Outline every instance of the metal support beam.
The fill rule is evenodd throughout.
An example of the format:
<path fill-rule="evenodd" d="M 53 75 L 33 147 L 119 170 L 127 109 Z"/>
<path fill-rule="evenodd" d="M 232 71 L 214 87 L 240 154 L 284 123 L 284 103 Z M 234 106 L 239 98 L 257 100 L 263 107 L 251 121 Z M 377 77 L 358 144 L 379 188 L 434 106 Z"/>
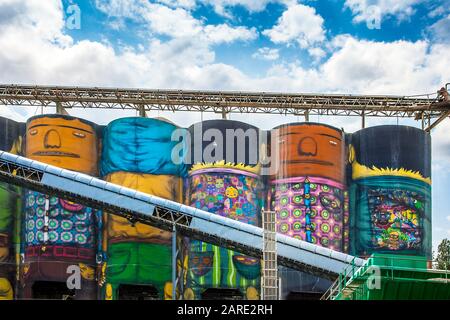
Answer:
<path fill-rule="evenodd" d="M 69 115 L 69 114 L 63 106 L 61 102 L 56 102 L 56 113 L 60 115 Z"/>
<path fill-rule="evenodd" d="M 143 117 L 145 118 L 147 117 L 146 113 L 145 106 L 141 105 L 143 106 L 139 106 L 139 117 Z"/>
<path fill-rule="evenodd" d="M 447 111 L 437 119 L 434 123 L 429 125 L 427 129 L 424 130 L 427 132 L 431 132 L 432 128 L 433 130 L 434 128 L 448 117 L 450 117 L 450 111 Z"/>
<path fill-rule="evenodd" d="M 362 118 L 362 128 L 363 130 L 366 126 L 365 116 L 365 112 L 363 111 L 361 116 Z"/>
<path fill-rule="evenodd" d="M 177 298 L 176 291 L 178 282 L 177 275 L 177 254 L 178 256 L 177 247 L 177 232 L 175 224 L 173 227 L 172 236 L 172 300 L 177 300 Z"/>

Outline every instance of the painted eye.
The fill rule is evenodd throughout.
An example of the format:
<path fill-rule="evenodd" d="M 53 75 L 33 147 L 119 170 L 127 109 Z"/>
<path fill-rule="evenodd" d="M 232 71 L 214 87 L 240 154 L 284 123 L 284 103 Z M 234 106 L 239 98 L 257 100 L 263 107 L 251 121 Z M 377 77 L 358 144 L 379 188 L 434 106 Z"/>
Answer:
<path fill-rule="evenodd" d="M 36 130 L 31 130 L 30 133 L 30 135 L 34 135 L 33 136 L 37 134 L 39 132 Z"/>
<path fill-rule="evenodd" d="M 73 132 L 73 135 L 79 138 L 84 138 L 87 136 L 85 134 L 77 132 Z"/>

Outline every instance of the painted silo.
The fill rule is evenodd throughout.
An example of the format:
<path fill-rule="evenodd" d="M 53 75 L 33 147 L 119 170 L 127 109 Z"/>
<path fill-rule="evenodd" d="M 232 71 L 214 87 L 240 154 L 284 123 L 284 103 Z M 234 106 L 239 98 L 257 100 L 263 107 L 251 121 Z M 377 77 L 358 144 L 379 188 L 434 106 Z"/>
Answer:
<path fill-rule="evenodd" d="M 280 165 L 277 172 L 270 177 L 269 188 L 269 201 L 271 209 L 277 212 L 277 231 L 282 234 L 338 251 L 346 252 L 348 248 L 348 194 L 345 184 L 345 139 L 342 131 L 327 125 L 312 123 L 295 123 L 274 128 L 271 133 L 271 150 L 278 155 Z M 329 282 L 285 267 L 280 269 L 284 299 L 293 292 L 320 290 L 325 290 Z"/>
<path fill-rule="evenodd" d="M 193 165 L 189 173 L 187 203 L 191 206 L 219 215 L 253 225 L 260 226 L 262 200 L 262 180 L 259 174 L 258 155 L 259 130 L 255 127 L 241 122 L 225 120 L 210 120 L 193 125 L 189 130 L 191 138 L 191 160 Z M 224 300 L 227 296 L 242 297 L 246 299 L 258 299 L 260 292 L 260 260 L 237 252 L 196 240 L 191 240 L 189 248 L 189 257 L 188 288 L 185 292 L 185 298 L 206 299 L 220 298 Z"/>
<path fill-rule="evenodd" d="M 164 120 L 143 118 L 122 118 L 112 122 L 104 129 L 103 146 L 103 151 L 101 163 L 101 173 L 106 181 L 117 184 L 181 203 L 183 199 L 183 178 L 187 172 L 186 165 L 179 161 L 183 156 L 182 151 L 172 160 L 172 152 L 180 143 L 171 139 L 173 133 L 180 128 Z M 104 300 L 145 298 L 152 299 L 172 299 L 172 233 L 139 223 L 134 224 L 124 218 L 105 213 L 105 237 L 104 250 L 107 255 L 102 284 Z"/>
<path fill-rule="evenodd" d="M 350 191 L 351 205 L 351 246 L 353 255 L 367 256 L 373 253 L 389 253 L 425 256 L 430 259 L 432 254 L 431 245 L 431 136 L 427 133 L 414 127 L 388 125 L 368 128 L 352 134 L 349 149 L 349 159 L 352 174 Z"/>
<path fill-rule="evenodd" d="M 18 254 L 20 251 L 20 240 L 19 236 L 20 228 L 20 219 L 18 219 L 21 203 L 21 192 L 19 188 L 5 183 L 0 183 L 0 300 L 12 300 L 15 296 L 14 288 L 18 263 Z M 5 118 L 0 117 L 0 150 L 15 154 L 21 154 L 22 138 L 25 128 L 25 124 L 16 122 Z"/>
<path fill-rule="evenodd" d="M 96 271 L 97 267 L 97 254 L 101 245 L 102 215 L 100 211 L 56 197 L 32 191 L 26 191 L 24 197 L 24 223 L 22 227 L 23 241 L 22 247 L 24 258 L 21 277 L 23 298 L 54 298 L 59 299 L 65 295 L 72 296 L 76 299 L 96 299 L 97 295 Z M 97 176 L 98 148 L 98 136 L 95 124 L 85 120 L 69 116 L 57 115 L 44 115 L 31 118 L 27 121 L 25 156 L 31 159 L 57 166 L 62 168 Z M 69 290 L 66 283 L 73 270 L 73 265 L 78 266 L 81 276 L 81 289 Z"/>
<path fill-rule="evenodd" d="M 280 233 L 332 249 L 340 251 L 346 251 L 344 230 L 348 213 L 348 198 L 345 186 L 345 143 L 342 131 L 326 125 L 309 123 L 283 125 L 274 129 L 271 143 L 278 143 L 278 150 L 280 165 L 278 172 L 271 177 L 269 195 L 272 209 L 277 211 L 277 226 Z"/>

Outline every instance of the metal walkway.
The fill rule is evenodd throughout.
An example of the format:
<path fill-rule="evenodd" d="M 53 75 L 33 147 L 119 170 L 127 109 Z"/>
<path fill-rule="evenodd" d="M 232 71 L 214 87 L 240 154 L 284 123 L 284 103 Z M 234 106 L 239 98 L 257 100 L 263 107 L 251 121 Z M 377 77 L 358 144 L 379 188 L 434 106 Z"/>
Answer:
<path fill-rule="evenodd" d="M 139 222 L 170 231 L 175 227 L 178 233 L 191 238 L 203 241 L 256 257 L 261 258 L 263 245 L 263 229 L 161 198 L 109 183 L 87 175 L 59 168 L 5 152 L 0 152 L 0 180 L 40 192 L 60 197 L 124 217 L 134 222 Z M 283 265 L 328 279 L 336 279 L 341 272 L 349 265 L 362 266 L 366 261 L 362 259 L 331 250 L 283 235 L 277 234 L 277 242 L 278 262 Z"/>

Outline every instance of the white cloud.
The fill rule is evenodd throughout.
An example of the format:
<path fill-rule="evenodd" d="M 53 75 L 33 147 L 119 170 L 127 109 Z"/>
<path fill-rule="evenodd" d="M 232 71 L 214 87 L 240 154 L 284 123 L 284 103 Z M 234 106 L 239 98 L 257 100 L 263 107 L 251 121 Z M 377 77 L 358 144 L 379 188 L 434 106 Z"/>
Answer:
<path fill-rule="evenodd" d="M 317 62 L 319 61 L 326 56 L 326 51 L 319 47 L 311 47 L 313 48 L 308 48 L 308 52 L 315 60 Z"/>
<path fill-rule="evenodd" d="M 169 6 L 169 7 L 180 8 L 178 7 L 184 8 L 191 9 L 195 7 L 196 5 L 196 0 L 158 0 L 158 2 Z"/>
<path fill-rule="evenodd" d="M 428 11 L 429 9 L 428 17 L 432 18 L 445 16 L 446 15 L 450 13 L 450 0 L 438 0 L 436 1 L 432 1 L 426 4 L 430 5 L 429 6 Z"/>
<path fill-rule="evenodd" d="M 21 12 L 15 15 L 11 14 L 9 21 L 1 20 L 0 28 L 9 32 L 0 32 L 0 83 L 17 83 L 128 87 L 260 91 L 301 92 L 320 92 L 366 94 L 398 94 L 403 95 L 422 93 L 438 90 L 448 79 L 448 67 L 450 63 L 450 44 L 432 44 L 425 41 L 412 42 L 402 41 L 388 43 L 360 40 L 347 36 L 336 37 L 330 45 L 331 54 L 322 63 L 309 68 L 304 67 L 301 62 L 287 63 L 275 63 L 267 73 L 257 77 L 251 77 L 232 65 L 218 63 L 209 43 L 218 40 L 198 41 L 197 37 L 176 37 L 168 41 L 149 40 L 144 49 L 129 48 L 117 50 L 107 43 L 88 41 L 76 42 L 64 33 L 62 13 L 58 1 L 53 1 L 53 8 L 48 3 L 37 0 L 34 5 L 41 5 L 38 11 L 31 6 L 23 7 L 22 1 L 16 1 L 7 6 L 3 0 L 1 9 L 11 12 Z M 435 150 L 444 150 L 434 157 L 438 161 L 450 161 L 450 154 L 445 151 L 450 149 L 449 124 L 446 120 L 433 133 Z M 360 126 L 360 119 L 355 118 L 332 120 L 335 125 L 344 126 L 348 132 L 355 130 Z M 200 119 L 198 115 L 174 114 L 174 119 L 180 119 L 182 125 L 189 125 L 189 119 Z M 102 111 L 86 112 L 90 117 L 101 115 L 100 122 L 109 121 L 110 115 Z M 274 121 L 266 121 L 260 125 L 267 129 Z M 255 122 L 259 117 L 251 116 L 247 120 Z M 228 30 L 211 30 L 212 34 Z M 219 35 L 220 41 L 226 41 L 225 36 Z M 20 117 L 25 119 L 26 115 L 21 111 Z M 57 37 L 66 41 L 53 41 Z M 275 53 L 264 50 L 269 56 Z M 279 122 L 288 121 L 280 117 Z M 46 24 L 46 32 L 41 32 Z M 26 10 L 34 10 L 32 14 Z M 233 115 L 235 119 L 241 116 Z"/>
<path fill-rule="evenodd" d="M 441 123 L 437 128 L 432 131 L 433 147 L 433 154 L 432 152 L 433 160 L 433 166 L 440 171 L 450 172 L 449 164 L 450 162 L 450 134 L 449 136 L 450 128 L 450 120 L 448 119 Z"/>
<path fill-rule="evenodd" d="M 450 43 L 450 14 L 447 15 L 447 16 L 439 20 L 431 26 L 428 28 L 429 32 L 431 32 L 432 38 L 436 41 L 447 43 Z"/>
<path fill-rule="evenodd" d="M 401 21 L 413 15 L 415 12 L 414 6 L 425 1 L 426 0 L 345 0 L 345 6 L 351 9 L 354 16 L 354 21 L 358 23 L 363 22 L 372 22 L 374 18 L 376 19 L 378 14 L 380 19 L 382 19 L 387 16 L 394 16 Z"/>
<path fill-rule="evenodd" d="M 213 43 L 229 43 L 233 42 L 237 40 L 246 41 L 254 40 L 258 37 L 258 33 L 255 28 L 249 28 L 241 26 L 235 27 L 231 27 L 225 24 L 221 24 L 219 25 L 209 25 L 204 27 L 204 35 L 208 42 Z"/>
<path fill-rule="evenodd" d="M 214 8 L 215 12 L 223 16 L 230 17 L 233 15 L 229 12 L 230 7 L 241 6 L 245 8 L 251 12 L 259 12 L 265 9 L 268 3 L 273 2 L 273 0 L 203 0 L 202 3 L 211 5 Z"/>
<path fill-rule="evenodd" d="M 279 50 L 274 48 L 262 47 L 264 48 L 259 48 L 252 56 L 253 58 L 258 59 L 273 61 L 274 60 L 278 60 L 279 58 Z"/>
<path fill-rule="evenodd" d="M 321 16 L 317 14 L 315 9 L 311 7 L 299 4 L 297 4 L 288 6 L 287 10 L 283 12 L 282 16 L 278 19 L 277 23 L 273 28 L 263 31 L 263 34 L 270 38 L 271 41 L 275 43 L 288 43 L 297 42 L 301 48 L 306 48 L 320 43 L 325 40 L 325 31 L 323 27 L 324 20 Z"/>
<path fill-rule="evenodd" d="M 171 4 L 173 8 L 159 3 L 153 3 L 143 0 L 138 1 L 124 0 L 96 0 L 97 8 L 112 17 L 120 20 L 125 18 L 132 19 L 139 22 L 148 24 L 151 32 L 159 35 L 163 35 L 175 38 L 180 38 L 184 37 L 191 38 L 196 37 L 198 41 L 205 41 L 211 44 L 228 43 L 240 40 L 246 41 L 255 39 L 258 35 L 255 28 L 248 28 L 241 26 L 234 27 L 227 24 L 209 25 L 205 25 L 204 21 L 194 18 L 189 10 L 185 8 L 189 4 L 195 4 L 194 2 L 184 1 L 161 1 L 159 2 Z M 114 22 L 113 26 L 121 25 Z"/>
<path fill-rule="evenodd" d="M 44 2 L 37 0 L 21 1 L 23 0 L 2 0 L 0 3 L 0 32 L 5 36 L 15 31 L 19 31 L 22 33 L 28 33 L 30 38 L 37 37 L 61 44 L 71 44 L 71 39 L 65 35 L 61 31 L 65 24 L 61 1 L 55 0 L 49 0 Z"/>

